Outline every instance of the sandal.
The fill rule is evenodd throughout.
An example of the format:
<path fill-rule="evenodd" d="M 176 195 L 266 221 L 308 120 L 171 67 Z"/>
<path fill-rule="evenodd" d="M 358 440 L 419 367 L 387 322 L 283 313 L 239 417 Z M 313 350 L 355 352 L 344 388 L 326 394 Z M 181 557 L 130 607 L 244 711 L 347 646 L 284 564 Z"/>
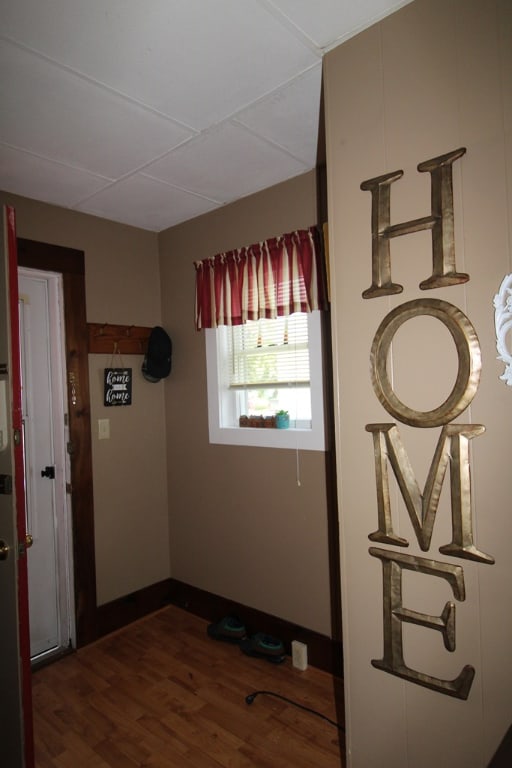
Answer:
<path fill-rule="evenodd" d="M 279 639 L 264 633 L 258 633 L 250 637 L 244 639 L 240 644 L 241 650 L 246 654 L 252 656 L 266 659 L 272 663 L 278 664 L 284 662 L 286 655 L 284 645 Z"/>
<path fill-rule="evenodd" d="M 208 625 L 207 630 L 208 636 L 214 639 L 239 644 L 246 636 L 246 629 L 244 624 L 237 616 L 228 616 L 223 618 L 219 621 Z"/>

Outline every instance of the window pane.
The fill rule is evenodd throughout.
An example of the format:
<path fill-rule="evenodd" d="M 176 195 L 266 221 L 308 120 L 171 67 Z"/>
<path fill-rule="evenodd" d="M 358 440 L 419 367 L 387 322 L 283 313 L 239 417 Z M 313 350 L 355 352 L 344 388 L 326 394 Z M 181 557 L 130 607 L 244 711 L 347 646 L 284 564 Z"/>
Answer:
<path fill-rule="evenodd" d="M 271 416 L 280 410 L 288 410 L 292 425 L 299 421 L 304 428 L 311 424 L 311 405 L 310 388 L 301 386 L 255 389 L 249 388 L 239 391 L 239 398 L 238 415 L 252 415 Z"/>
<path fill-rule="evenodd" d="M 232 327 L 228 336 L 228 354 L 230 361 L 228 378 L 230 387 L 238 387 L 258 384 L 268 386 L 275 383 L 298 383 L 309 384 L 308 322 L 306 313 L 297 313 L 289 317 L 266 320 L 253 321 L 241 326 Z"/>

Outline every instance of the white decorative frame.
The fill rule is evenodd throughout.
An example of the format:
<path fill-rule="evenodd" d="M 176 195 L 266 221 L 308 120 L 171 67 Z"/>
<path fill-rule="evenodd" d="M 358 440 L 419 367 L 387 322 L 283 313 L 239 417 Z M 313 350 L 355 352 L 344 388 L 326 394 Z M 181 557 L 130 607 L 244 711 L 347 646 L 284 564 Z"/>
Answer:
<path fill-rule="evenodd" d="M 494 298 L 496 338 L 497 350 L 499 354 L 497 358 L 505 363 L 505 371 L 499 378 L 512 387 L 512 352 L 507 345 L 507 335 L 512 329 L 512 274 L 507 274 L 503 280 L 500 287 L 499 292 Z"/>

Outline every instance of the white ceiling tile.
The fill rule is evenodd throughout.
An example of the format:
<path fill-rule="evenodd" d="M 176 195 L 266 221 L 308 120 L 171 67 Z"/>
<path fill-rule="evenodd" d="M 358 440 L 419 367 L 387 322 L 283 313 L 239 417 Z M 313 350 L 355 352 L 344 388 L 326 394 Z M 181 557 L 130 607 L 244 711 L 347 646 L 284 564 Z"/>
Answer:
<path fill-rule="evenodd" d="M 196 129 L 201 129 L 230 115 L 242 105 L 248 104 L 311 66 L 319 57 L 262 5 L 255 1 L 225 0 L 206 1 L 202 0 L 152 0 L 149 4 L 138 0 L 104 0 L 95 3 L 76 0 L 17 0 L 2 11 L 3 34 L 53 58 L 57 61 L 136 99 Z"/>
<path fill-rule="evenodd" d="M 2 5 L 0 44 L 0 138 L 0 185 L 8 191 L 68 206 L 145 228 L 159 230 L 309 170 L 315 163 L 319 116 L 321 53 L 405 4 L 410 0 L 158 0 L 12 0 Z"/>
<path fill-rule="evenodd" d="M 322 68 L 319 64 L 306 73 L 270 96 L 261 100 L 238 114 L 236 119 L 262 136 L 282 146 L 309 167 L 314 167 L 316 163 L 318 127 L 319 119 Z"/>
<path fill-rule="evenodd" d="M 232 123 L 225 123 L 205 133 L 176 149 L 167 156 L 147 167 L 144 172 L 151 176 L 217 201 L 228 202 L 238 197 L 242 197 L 309 170 L 304 164 L 241 127 Z"/>
<path fill-rule="evenodd" d="M 410 2 L 410 0 L 314 0 L 263 0 L 277 9 L 318 47 L 322 49 L 327 49 L 342 42 Z"/>
<path fill-rule="evenodd" d="M 0 99 L 2 106 L 0 117 L 0 140 L 13 146 L 27 148 L 39 155 L 81 168 L 115 179 L 162 154 L 192 134 L 163 117 L 91 83 L 36 56 L 24 52 L 4 42 L 0 47 L 0 68 L 3 74 L 0 80 Z"/>
<path fill-rule="evenodd" d="M 110 186 L 77 206 L 77 210 L 157 232 L 193 217 L 200 215 L 218 207 L 217 203 L 174 188 L 158 180 L 149 178 L 143 174 L 138 174 Z"/>
<path fill-rule="evenodd" d="M 98 191 L 111 182 L 106 179 L 75 168 L 71 168 L 58 163 L 5 146 L 0 145 L 0 188 L 16 194 L 23 195 L 57 205 L 66 206 L 73 206 L 81 200 Z M 27 187 L 27 179 L 31 181 Z"/>

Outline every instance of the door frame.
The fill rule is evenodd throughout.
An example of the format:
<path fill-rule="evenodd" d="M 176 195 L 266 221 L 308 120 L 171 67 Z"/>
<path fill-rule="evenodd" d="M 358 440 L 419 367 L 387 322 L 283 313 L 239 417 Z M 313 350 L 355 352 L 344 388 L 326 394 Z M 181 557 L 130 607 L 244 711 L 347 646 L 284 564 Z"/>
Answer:
<path fill-rule="evenodd" d="M 69 431 L 68 449 L 71 472 L 71 499 L 75 604 L 76 643 L 78 648 L 98 638 L 96 584 L 92 459 L 88 354 L 88 340 L 85 295 L 85 260 L 83 251 L 22 238 L 18 238 L 18 266 L 62 274 L 64 309 L 66 373 Z"/>

